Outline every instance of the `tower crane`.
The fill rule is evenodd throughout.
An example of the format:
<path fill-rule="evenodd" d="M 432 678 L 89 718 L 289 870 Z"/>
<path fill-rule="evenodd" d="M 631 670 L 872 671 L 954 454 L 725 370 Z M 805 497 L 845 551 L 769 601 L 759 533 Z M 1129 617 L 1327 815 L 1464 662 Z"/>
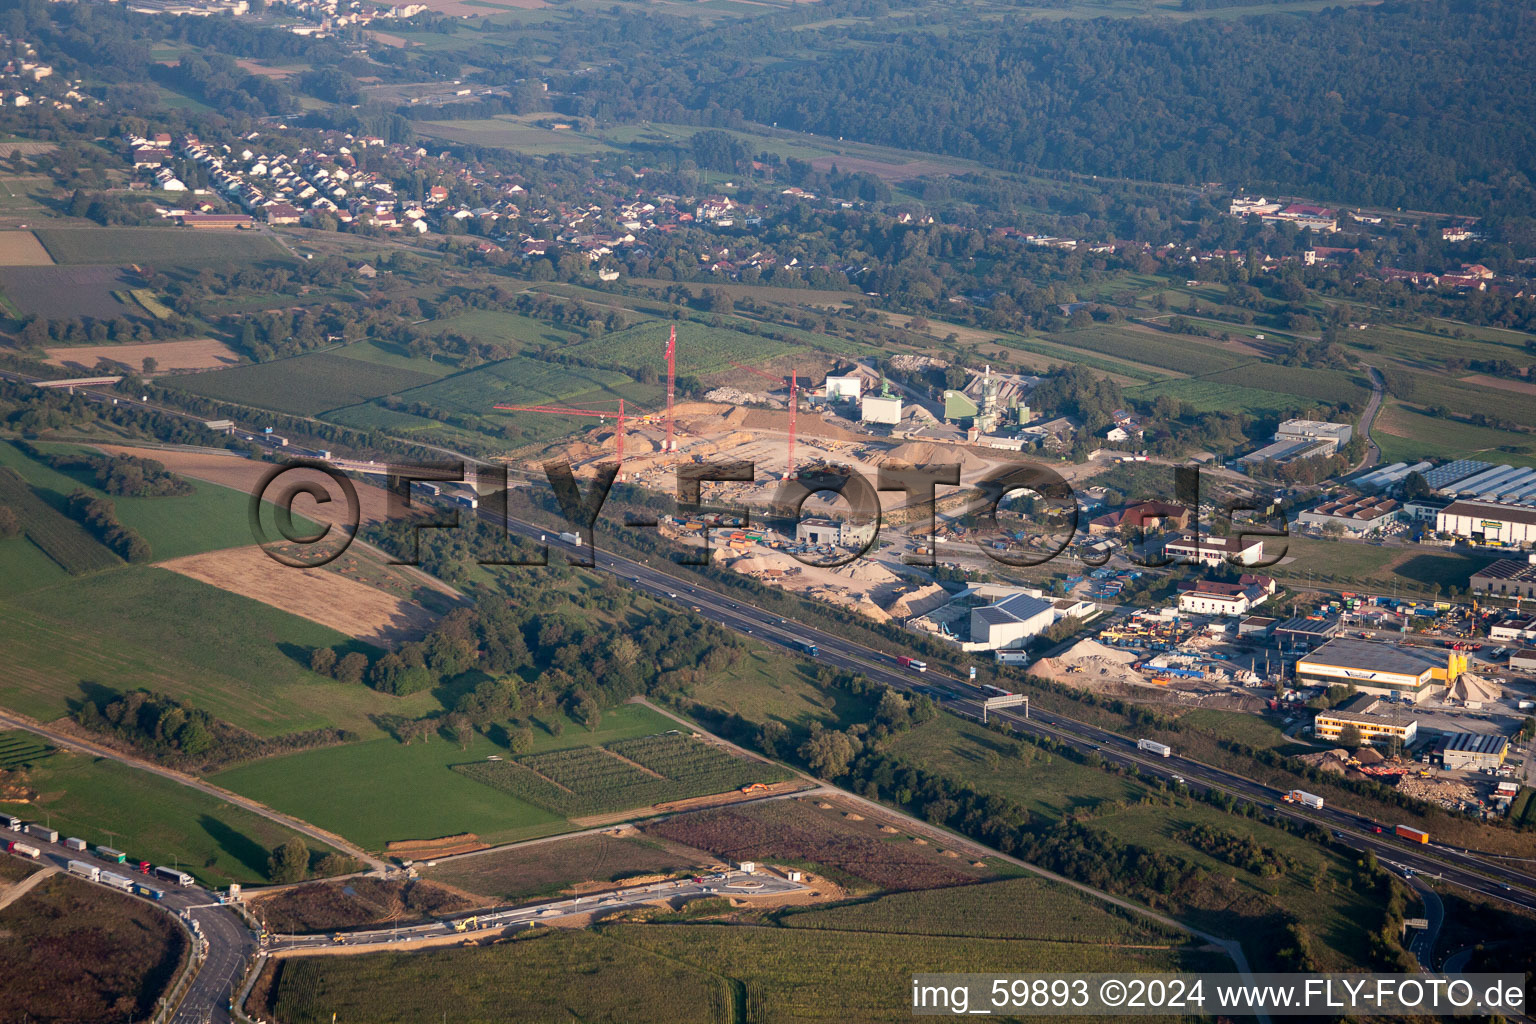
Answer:
<path fill-rule="evenodd" d="M 795 475 L 794 453 L 796 437 L 796 415 L 798 403 L 798 377 L 792 366 L 789 378 L 789 407 L 787 463 L 784 479 L 792 479 Z M 781 379 L 750 366 L 734 362 L 730 365 L 778 383 Z"/>

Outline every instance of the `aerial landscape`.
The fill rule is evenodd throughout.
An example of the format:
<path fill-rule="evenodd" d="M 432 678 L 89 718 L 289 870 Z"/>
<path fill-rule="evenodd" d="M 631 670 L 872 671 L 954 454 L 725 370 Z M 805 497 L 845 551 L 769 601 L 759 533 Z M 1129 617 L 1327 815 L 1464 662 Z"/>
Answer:
<path fill-rule="evenodd" d="M 1536 15 L 1507 0 L 375 0 L 0 0 L 0 1024 L 877 1023 L 919 1016 L 1520 1020 L 1536 959 L 1536 75 Z"/>

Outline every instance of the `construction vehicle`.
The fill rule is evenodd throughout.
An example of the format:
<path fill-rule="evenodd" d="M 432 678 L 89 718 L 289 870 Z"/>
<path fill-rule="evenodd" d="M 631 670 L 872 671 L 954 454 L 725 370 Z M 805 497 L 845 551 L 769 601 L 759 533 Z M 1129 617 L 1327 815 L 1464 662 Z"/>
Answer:
<path fill-rule="evenodd" d="M 478 918 L 473 916 L 467 918 L 455 920 L 451 923 L 455 932 L 464 932 L 473 928 L 478 925 Z"/>
<path fill-rule="evenodd" d="M 751 783 L 740 788 L 740 792 L 745 793 L 751 793 L 761 791 L 765 791 L 769 788 L 766 784 L 760 783 Z"/>
<path fill-rule="evenodd" d="M 346 938 L 344 934 L 339 932 L 332 935 L 331 940 L 334 944 L 342 944 L 346 942 Z"/>

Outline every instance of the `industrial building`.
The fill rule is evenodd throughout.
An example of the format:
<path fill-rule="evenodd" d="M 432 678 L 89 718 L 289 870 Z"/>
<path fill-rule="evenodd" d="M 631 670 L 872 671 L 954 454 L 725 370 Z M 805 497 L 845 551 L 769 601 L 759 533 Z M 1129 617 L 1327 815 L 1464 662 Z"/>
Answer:
<path fill-rule="evenodd" d="M 1431 488 L 1439 492 L 1447 492 L 1452 485 L 1488 469 L 1493 468 L 1491 464 L 1480 460 L 1462 459 L 1447 463 L 1428 471 L 1423 474 L 1426 484 Z"/>
<path fill-rule="evenodd" d="M 1370 489 L 1379 490 L 1399 484 L 1411 474 L 1416 473 L 1422 474 L 1432 468 L 1432 462 L 1421 461 L 1411 465 L 1405 462 L 1398 462 L 1362 475 L 1351 481 L 1352 485 L 1363 490 Z"/>
<path fill-rule="evenodd" d="M 1272 438 L 1272 443 L 1239 459 L 1241 463 L 1254 464 L 1268 461 L 1283 464 L 1301 459 L 1331 455 L 1348 444 L 1353 435 L 1353 427 L 1349 424 L 1309 420 L 1293 419 L 1280 423 Z"/>
<path fill-rule="evenodd" d="M 900 396 L 893 394 L 889 382 L 882 379 L 880 394 L 865 394 L 860 405 L 862 422 L 892 425 L 899 423 L 902 417 L 903 405 Z"/>
<path fill-rule="evenodd" d="M 1480 543 L 1500 543 L 1524 545 L 1536 541 L 1536 507 L 1522 506 L 1474 500 L 1457 500 L 1438 513 L 1436 520 L 1436 532 L 1470 539 Z"/>
<path fill-rule="evenodd" d="M 1418 721 L 1411 717 L 1376 712 L 1377 698 L 1368 694 L 1362 694 L 1335 709 L 1318 713 L 1314 722 L 1314 735 L 1320 739 L 1337 742 L 1345 727 L 1354 726 L 1364 743 L 1372 745 L 1385 740 L 1396 740 L 1404 746 L 1411 744 L 1417 735 Z"/>
<path fill-rule="evenodd" d="M 1245 539 L 1204 535 L 1197 536 L 1186 533 L 1173 536 L 1164 545 L 1164 554 L 1174 561 L 1213 567 L 1224 564 L 1253 565 L 1263 557 L 1263 538 L 1253 537 Z"/>
<path fill-rule="evenodd" d="M 825 377 L 824 395 L 829 400 L 845 400 L 857 402 L 860 398 L 863 385 L 863 377 L 857 374 L 850 374 L 841 376 L 830 376 Z"/>
<path fill-rule="evenodd" d="M 1293 648 L 1310 648 L 1319 646 L 1336 636 L 1341 628 L 1341 620 L 1337 617 L 1314 618 L 1294 617 L 1278 623 L 1272 627 L 1271 634 L 1278 643 Z"/>
<path fill-rule="evenodd" d="M 1268 577 L 1244 576 L 1240 582 L 1235 584 L 1209 580 L 1201 580 L 1181 584 L 1178 605 L 1180 611 L 1198 614 L 1229 616 L 1244 615 L 1253 608 L 1263 603 L 1274 591 L 1274 581 Z"/>
<path fill-rule="evenodd" d="M 1487 468 L 1441 486 L 1439 491 L 1447 496 L 1475 499 L 1485 501 L 1513 501 L 1536 497 L 1536 468 L 1500 465 Z"/>
<path fill-rule="evenodd" d="M 1507 666 L 1514 671 L 1529 671 L 1536 670 L 1536 649 L 1522 649 L 1510 655 Z"/>
<path fill-rule="evenodd" d="M 1004 374 L 994 374 L 989 365 L 982 374 L 974 374 L 960 390 L 948 389 L 943 392 L 944 421 L 966 427 L 973 427 L 983 434 L 993 433 L 1002 423 L 1010 420 L 1022 426 L 1030 421 L 1031 413 L 1025 398 L 1038 382 L 1038 378 Z"/>
<path fill-rule="evenodd" d="M 971 644 L 986 644 L 985 650 L 1016 646 L 1041 633 L 1057 619 L 1056 602 L 1048 598 L 1017 594 L 990 605 L 973 609 L 970 616 Z"/>
<path fill-rule="evenodd" d="M 1401 506 L 1396 500 L 1385 497 L 1364 497 L 1352 495 L 1329 500 L 1298 515 L 1295 522 L 1323 530 L 1332 527 L 1352 536 L 1365 536 L 1377 532 L 1397 519 Z"/>
<path fill-rule="evenodd" d="M 1303 656 L 1296 664 L 1296 677 L 1299 685 L 1329 686 L 1338 684 L 1352 685 L 1364 693 L 1405 697 L 1416 702 L 1424 698 L 1435 683 L 1448 685 L 1467 669 L 1467 655 L 1463 653 L 1336 637 Z"/>
<path fill-rule="evenodd" d="M 1474 593 L 1522 598 L 1536 597 L 1536 564 L 1513 559 L 1498 559 L 1470 575 L 1469 586 Z"/>
<path fill-rule="evenodd" d="M 1502 736 L 1454 732 L 1445 734 L 1436 744 L 1431 758 L 1448 770 L 1468 770 L 1481 771 L 1501 767 L 1508 752 L 1508 739 Z"/>
<path fill-rule="evenodd" d="M 819 547 L 833 547 L 862 548 L 873 540 L 876 528 L 874 522 L 858 523 L 821 518 L 808 518 L 797 524 L 796 537 L 798 542 Z"/>

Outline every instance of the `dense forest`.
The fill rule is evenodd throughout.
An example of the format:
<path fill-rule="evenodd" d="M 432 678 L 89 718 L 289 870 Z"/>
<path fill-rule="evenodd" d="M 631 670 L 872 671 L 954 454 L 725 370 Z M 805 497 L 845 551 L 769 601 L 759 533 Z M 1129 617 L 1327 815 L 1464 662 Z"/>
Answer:
<path fill-rule="evenodd" d="M 1474 212 L 1536 212 L 1531 172 L 1536 137 L 1536 78 L 1508 72 L 1525 65 L 1536 41 L 1536 19 L 1519 0 L 1432 0 L 1226 20 L 1095 19 L 975 21 L 964 12 L 775 35 L 780 60 L 753 60 L 749 26 L 717 30 L 715 48 L 698 48 L 699 60 L 656 62 L 645 56 L 563 83 L 578 96 L 575 112 L 724 124 L 740 119 L 969 158 L 1000 166 L 1179 182 L 1230 181 L 1304 191 L 1334 200 Z"/>

